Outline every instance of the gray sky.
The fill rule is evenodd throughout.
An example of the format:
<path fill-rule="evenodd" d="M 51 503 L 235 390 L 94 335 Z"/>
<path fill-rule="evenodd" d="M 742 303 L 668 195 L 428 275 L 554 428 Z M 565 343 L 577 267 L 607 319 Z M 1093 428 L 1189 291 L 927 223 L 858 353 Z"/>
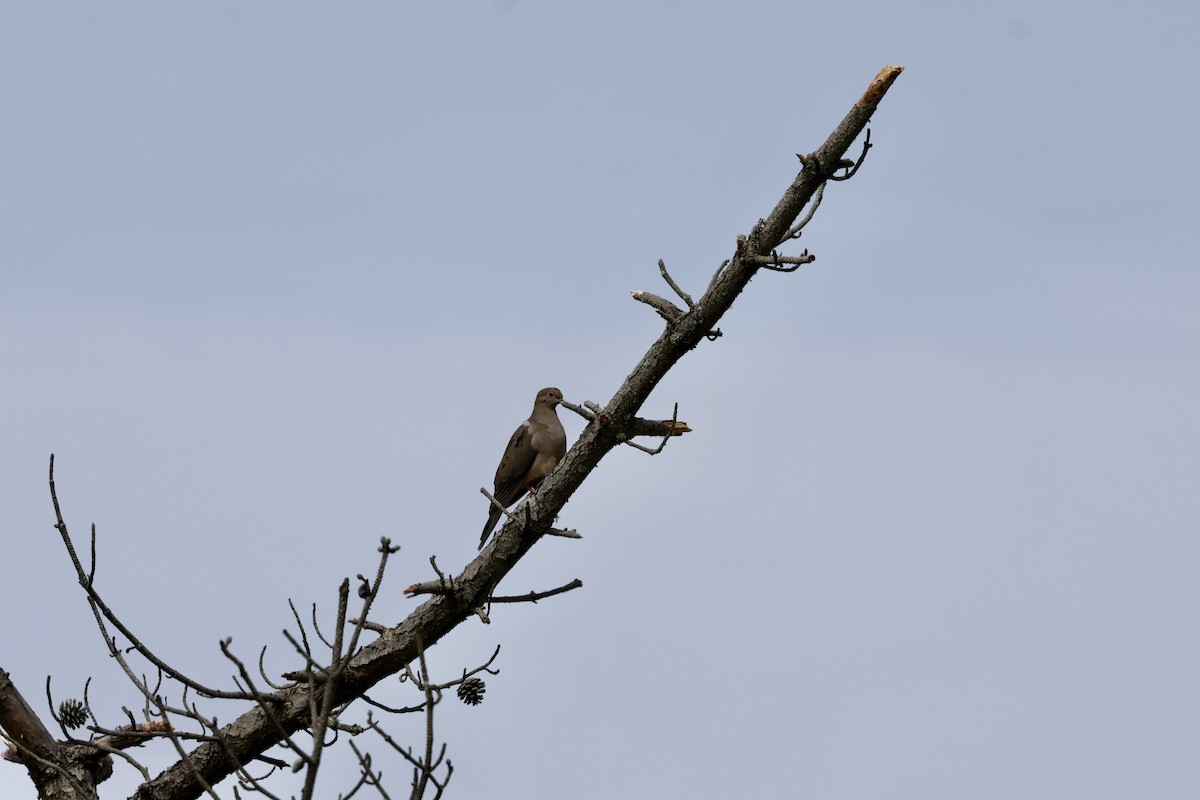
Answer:
<path fill-rule="evenodd" d="M 59 494 L 76 538 L 99 526 L 99 588 L 147 643 L 209 684 L 231 674 L 216 645 L 226 635 L 248 659 L 265 643 L 273 672 L 287 671 L 287 597 L 331 615 L 340 578 L 373 571 L 380 534 L 401 544 L 377 617 L 395 623 L 417 605 L 401 587 L 429 577 L 428 555 L 455 572 L 472 557 L 487 503 L 478 493 L 539 386 L 559 385 L 571 401 L 606 401 L 662 327 L 628 290 L 663 291 L 657 258 L 694 293 L 792 178 L 883 65 L 907 66 L 874 118 L 872 155 L 853 182 L 832 185 L 803 242 L 819 259 L 796 274 L 758 276 L 721 325 L 726 336 L 689 354 L 647 403 L 646 416 L 679 415 L 696 430 L 653 459 L 629 449 L 612 453 L 559 518 L 586 538 L 543 541 L 501 587 L 516 593 L 582 579 L 584 589 L 537 605 L 496 609 L 491 627 L 468 622 L 430 653 L 435 676 L 448 680 L 504 646 L 482 707 L 446 703 L 437 723 L 456 766 L 450 797 L 1193 798 L 1200 792 L 1199 673 L 1200 278 L 1196 269 L 1193 51 L 1200 13 L 1185 3 L 865 3 L 502 3 L 6 4 L 0 12 L 0 271 L 0 510 L 8 557 L 0 594 L 6 667 L 38 708 L 47 672 L 59 697 L 78 696 L 86 676 L 107 724 L 139 700 L 106 655 L 57 537 L 45 482 L 48 453 L 57 453 Z M 0 764 L 0 796 L 34 796 L 23 770 Z M 320 784 L 326 797 L 349 787 L 349 768 L 335 764 Z M 136 775 L 120 765 L 104 796 L 126 797 Z M 398 792 L 407 770 L 374 746 Z M 417 744 L 419 723 L 398 719 L 390 731 Z M 413 703 L 414 696 L 391 684 L 379 699 Z"/>

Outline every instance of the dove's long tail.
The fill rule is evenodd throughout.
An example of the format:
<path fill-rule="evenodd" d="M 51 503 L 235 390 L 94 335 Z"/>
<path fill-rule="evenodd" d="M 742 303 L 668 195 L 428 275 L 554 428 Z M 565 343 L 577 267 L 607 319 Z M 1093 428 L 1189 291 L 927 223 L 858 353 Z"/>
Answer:
<path fill-rule="evenodd" d="M 501 515 L 501 510 L 493 505 L 491 508 L 488 519 L 482 531 L 480 543 L 478 549 L 482 550 Z"/>

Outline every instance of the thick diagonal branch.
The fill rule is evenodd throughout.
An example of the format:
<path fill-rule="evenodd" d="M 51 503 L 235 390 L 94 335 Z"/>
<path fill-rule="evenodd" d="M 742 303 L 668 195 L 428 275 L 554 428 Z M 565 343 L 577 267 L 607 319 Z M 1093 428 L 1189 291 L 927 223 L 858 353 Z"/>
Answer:
<path fill-rule="evenodd" d="M 820 165 L 837 165 L 871 118 L 877 104 L 902 68 L 890 67 L 882 71 L 863 98 L 854 106 L 787 189 L 773 210 L 753 230 L 701 298 L 656 340 L 597 418 L 592 421 L 528 504 L 528 513 L 508 520 L 483 552 L 454 579 L 455 593 L 432 597 L 349 661 L 336 688 L 335 706 L 359 696 L 418 657 L 421 641 L 428 649 L 489 599 L 495 587 L 551 526 L 557 514 L 607 453 L 620 444 L 620 437 L 659 382 L 682 357 L 702 341 L 761 267 L 758 257 L 767 256 L 782 243 L 801 212 L 828 176 Z M 207 743 L 194 750 L 191 767 L 179 762 L 139 789 L 136 797 L 146 800 L 180 799 L 199 796 L 198 774 L 213 785 L 235 769 L 227 751 L 244 763 L 276 742 L 279 730 L 262 709 L 256 707 L 221 730 L 222 743 Z M 308 696 L 325 692 L 327 684 L 293 686 L 275 693 L 278 719 L 293 732 L 309 724 L 311 703 L 320 704 L 324 698 Z"/>

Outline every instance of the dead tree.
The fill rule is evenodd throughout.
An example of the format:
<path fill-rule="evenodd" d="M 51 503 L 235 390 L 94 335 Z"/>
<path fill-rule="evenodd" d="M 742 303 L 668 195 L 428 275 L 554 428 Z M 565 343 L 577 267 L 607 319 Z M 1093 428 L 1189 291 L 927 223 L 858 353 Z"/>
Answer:
<path fill-rule="evenodd" d="M 853 177 L 871 148 L 868 120 L 903 68 L 884 68 L 823 144 L 815 152 L 798 156 L 802 168 L 771 212 L 734 240 L 733 252 L 721 262 L 698 300 L 679 287 L 661 260 L 658 270 L 679 301 L 646 292 L 634 292 L 632 297 L 652 307 L 665 320 L 665 329 L 607 403 L 563 404 L 587 421 L 583 433 L 530 499 L 511 512 L 484 551 L 456 575 L 445 575 L 431 558 L 434 578 L 409 587 L 409 594 L 431 596 L 398 625 L 385 627 L 368 619 L 394 547 L 383 538 L 375 578 L 360 577 L 355 593 L 348 578 L 339 587 L 337 613 L 327 633 L 321 630 L 315 608 L 308 620 L 292 607 L 297 632 L 287 635 L 300 663 L 279 682 L 269 679 L 260 654 L 257 665 L 249 666 L 223 642 L 221 649 L 236 671 L 229 690 L 204 686 L 161 659 L 128 629 L 95 589 L 95 527 L 87 565 L 77 552 L 59 506 L 51 456 L 50 485 L 58 529 L 109 651 L 145 699 L 137 714 L 125 708 L 119 725 L 103 725 L 87 699 L 64 701 L 55 709 L 47 681 L 50 714 L 64 738 L 55 739 L 4 671 L 0 669 L 0 724 L 9 747 L 4 757 L 25 766 L 41 798 L 96 798 L 98 785 L 112 773 L 114 759 L 125 760 L 144 777 L 134 796 L 141 800 L 178 800 L 217 795 L 212 787 L 234 775 L 243 789 L 274 797 L 263 779 L 276 770 L 305 771 L 303 798 L 311 798 L 323 752 L 339 735 L 347 738 L 360 767 L 359 779 L 341 795 L 375 791 L 386 798 L 372 755 L 359 746 L 356 736 L 371 731 L 412 767 L 411 797 L 441 796 L 453 771 L 442 747 L 435 746 L 432 712 L 445 691 L 453 687 L 465 702 L 479 702 L 484 686 L 476 674 L 489 671 L 497 653 L 484 664 L 440 684 L 430 680 L 423 653 L 462 622 L 476 617 L 487 623 L 491 603 L 533 601 L 582 586 L 578 581 L 545 592 L 511 597 L 494 596 L 495 588 L 525 554 L 546 534 L 579 537 L 575 531 L 554 529 L 556 515 L 606 454 L 624 443 L 654 454 L 690 428 L 676 417 L 656 421 L 636 416 L 653 389 L 682 357 L 703 342 L 723 335 L 715 325 L 759 271 L 792 272 L 816 259 L 807 251 L 787 254 L 780 251 L 799 237 L 821 202 L 827 183 Z M 389 714 L 414 713 L 424 717 L 424 746 L 404 748 L 384 730 L 372 712 L 363 724 L 345 724 L 340 715 L 353 703 Z M 388 708 L 367 694 L 383 679 L 398 675 L 413 683 L 417 702 L 406 708 Z M 179 756 L 176 763 L 154 776 L 127 751 L 151 740 L 166 740 Z M 199 703 L 241 703 L 240 716 L 225 725 Z M 149 679 L 128 660 L 134 653 L 151 666 Z M 860 154 L 852 160 L 843 157 L 865 130 Z M 662 438 L 654 449 L 631 441 L 638 436 Z M 288 761 L 266 752 L 277 745 L 292 751 Z M 87 727 L 88 738 L 74 738 L 69 730 Z M 165 687 L 177 691 L 178 701 L 168 701 Z"/>

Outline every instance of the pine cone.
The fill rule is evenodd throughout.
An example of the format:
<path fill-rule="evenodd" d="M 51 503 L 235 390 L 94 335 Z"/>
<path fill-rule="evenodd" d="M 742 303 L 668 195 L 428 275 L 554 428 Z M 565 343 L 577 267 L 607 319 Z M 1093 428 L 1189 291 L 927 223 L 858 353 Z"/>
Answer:
<path fill-rule="evenodd" d="M 485 682 L 481 679 L 472 677 L 465 680 L 460 684 L 457 690 L 457 694 L 460 700 L 466 704 L 473 706 L 479 705 L 483 701 L 483 696 L 486 690 Z"/>
<path fill-rule="evenodd" d="M 75 699 L 68 699 L 59 704 L 59 716 L 65 726 L 70 729 L 75 729 L 84 725 L 87 721 L 87 716 L 83 704 L 79 701 Z"/>

